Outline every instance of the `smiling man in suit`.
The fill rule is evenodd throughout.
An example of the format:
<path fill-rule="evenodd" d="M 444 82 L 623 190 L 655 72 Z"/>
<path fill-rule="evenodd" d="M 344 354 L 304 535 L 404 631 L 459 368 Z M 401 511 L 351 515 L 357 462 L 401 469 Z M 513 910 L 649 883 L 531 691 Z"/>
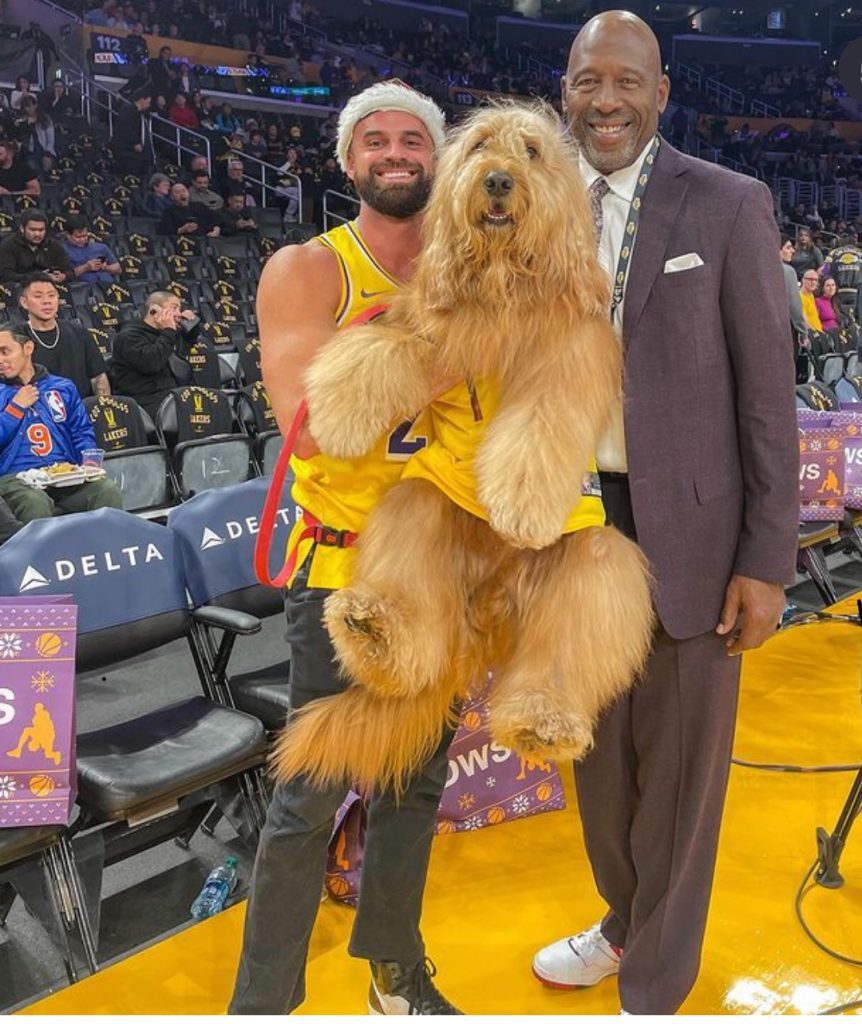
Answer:
<path fill-rule="evenodd" d="M 609 906 L 602 922 L 540 950 L 533 963 L 536 976 L 554 987 L 582 987 L 617 973 L 624 1012 L 674 1014 L 690 991 L 698 972 L 733 742 L 741 652 L 758 647 L 774 632 L 784 609 L 784 585 L 794 580 L 798 517 L 798 455 L 794 394 L 794 363 L 770 192 L 762 183 L 678 152 L 657 135 L 658 116 L 666 108 L 671 84 L 662 72 L 658 41 L 645 23 L 629 12 L 611 11 L 591 19 L 576 37 L 562 84 L 563 101 L 592 199 L 600 255 L 615 284 L 611 314 L 624 351 L 624 391 L 614 423 L 597 452 L 608 520 L 638 541 L 653 566 L 659 627 L 645 677 L 601 719 L 593 752 L 575 768 L 586 845 L 599 891 Z"/>

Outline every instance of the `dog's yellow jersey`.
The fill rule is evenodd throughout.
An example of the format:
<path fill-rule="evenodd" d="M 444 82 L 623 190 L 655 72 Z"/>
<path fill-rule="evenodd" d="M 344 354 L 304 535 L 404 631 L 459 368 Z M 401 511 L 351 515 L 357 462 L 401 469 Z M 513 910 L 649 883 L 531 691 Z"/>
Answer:
<path fill-rule="evenodd" d="M 480 505 L 477 497 L 473 465 L 477 448 L 483 436 L 485 425 L 491 419 L 498 404 L 498 388 L 488 380 L 477 380 L 475 385 L 476 409 L 466 383 L 460 383 L 430 405 L 432 441 L 407 462 L 401 479 L 424 479 L 434 484 L 459 506 L 474 515 L 487 520 L 487 511 Z M 570 533 L 587 527 L 605 525 L 605 516 L 595 463 L 593 462 L 582 487 L 582 497 L 567 519 L 563 532 Z"/>
<path fill-rule="evenodd" d="M 292 457 L 291 465 L 295 478 L 291 493 L 295 502 L 325 525 L 337 531 L 361 532 L 370 513 L 386 491 L 400 478 L 406 461 L 427 444 L 429 433 L 429 416 L 422 412 L 414 421 L 404 423 L 388 436 L 382 438 L 371 452 L 360 458 L 348 460 L 337 459 L 320 453 L 306 460 Z M 314 240 L 330 249 L 337 258 L 341 280 L 341 292 L 336 317 L 338 328 L 345 328 L 360 314 L 384 302 L 399 286 L 399 282 L 387 273 L 375 259 L 361 235 L 356 220 L 332 229 Z M 315 547 L 308 579 L 309 587 L 336 589 L 349 585 L 355 549 L 319 545 Z M 294 577 L 313 547 L 312 539 L 298 540 L 304 526 L 301 521 L 295 525 L 288 542 L 288 551 L 299 545 Z"/>

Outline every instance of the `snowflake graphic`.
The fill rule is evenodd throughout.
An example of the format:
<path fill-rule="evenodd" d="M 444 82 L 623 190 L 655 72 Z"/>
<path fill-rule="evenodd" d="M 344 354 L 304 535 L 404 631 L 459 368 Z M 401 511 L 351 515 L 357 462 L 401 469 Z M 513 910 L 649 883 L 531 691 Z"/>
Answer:
<path fill-rule="evenodd" d="M 486 786 L 489 788 L 493 788 L 496 783 L 496 778 L 493 776 L 489 776 L 486 780 Z"/>
<path fill-rule="evenodd" d="M 529 797 L 525 795 L 519 795 L 512 800 L 511 809 L 516 814 L 520 814 L 524 813 L 529 809 L 530 803 Z"/>
<path fill-rule="evenodd" d="M 31 679 L 31 686 L 36 692 L 44 694 L 55 686 L 55 678 L 49 671 L 39 671 Z"/>
<path fill-rule="evenodd" d="M 464 811 L 469 810 L 475 805 L 476 799 L 472 794 L 467 793 L 460 796 L 458 802 L 459 808 Z"/>
<path fill-rule="evenodd" d="M 8 776 L 0 776 L 0 799 L 10 799 L 16 790 L 16 784 L 15 780 Z"/>
<path fill-rule="evenodd" d="M 810 443 L 810 452 L 820 452 L 823 448 L 822 442 L 818 440 L 812 440 Z"/>
<path fill-rule="evenodd" d="M 476 830 L 482 827 L 483 823 L 479 815 L 474 815 L 464 821 L 464 826 L 465 830 Z"/>
<path fill-rule="evenodd" d="M 0 657 L 5 658 L 12 658 L 21 653 L 22 643 L 21 637 L 15 633 L 5 633 L 0 636 Z"/>

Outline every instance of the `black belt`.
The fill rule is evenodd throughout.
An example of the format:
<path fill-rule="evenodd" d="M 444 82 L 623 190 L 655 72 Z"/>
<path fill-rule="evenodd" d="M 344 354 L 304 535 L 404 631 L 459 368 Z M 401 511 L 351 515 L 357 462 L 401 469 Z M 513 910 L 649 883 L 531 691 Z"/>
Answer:
<path fill-rule="evenodd" d="M 627 473 L 622 472 L 606 471 L 599 470 L 600 480 L 605 480 L 609 482 L 621 482 L 628 483 L 629 478 Z"/>

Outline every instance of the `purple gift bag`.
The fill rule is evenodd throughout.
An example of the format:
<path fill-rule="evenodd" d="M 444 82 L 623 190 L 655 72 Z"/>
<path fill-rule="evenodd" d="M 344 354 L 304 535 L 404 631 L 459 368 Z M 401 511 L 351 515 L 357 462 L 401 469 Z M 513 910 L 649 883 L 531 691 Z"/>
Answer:
<path fill-rule="evenodd" d="M 332 836 L 330 841 L 325 879 L 325 886 L 328 894 L 335 899 L 355 907 L 358 901 L 367 813 L 364 802 L 359 794 L 351 791 L 337 812 Z"/>
<path fill-rule="evenodd" d="M 469 831 L 566 807 L 561 778 L 555 764 L 545 761 L 531 761 L 494 742 L 487 727 L 491 684 L 489 679 L 469 696 L 463 707 L 460 725 L 450 746 L 447 781 L 438 812 L 436 830 L 438 834 Z"/>
<path fill-rule="evenodd" d="M 75 744 L 75 664 L 77 609 L 69 595 L 47 595 L 42 598 L 0 598 L 0 828 L 68 823 L 76 795 Z"/>
<path fill-rule="evenodd" d="M 845 474 L 846 465 L 845 446 L 845 427 L 831 426 L 827 428 L 800 429 L 799 433 L 800 453 L 800 522 L 827 521 L 842 521 L 844 512 Z"/>

